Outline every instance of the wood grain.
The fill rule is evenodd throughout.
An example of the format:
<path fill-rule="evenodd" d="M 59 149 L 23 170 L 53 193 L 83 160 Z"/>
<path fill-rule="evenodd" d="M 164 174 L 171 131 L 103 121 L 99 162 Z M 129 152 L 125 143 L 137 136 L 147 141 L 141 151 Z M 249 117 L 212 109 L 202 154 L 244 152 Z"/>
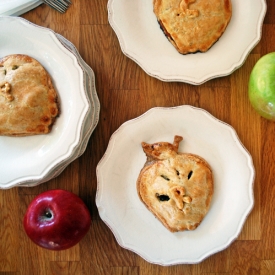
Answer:
<path fill-rule="evenodd" d="M 275 275 L 275 269 L 275 137 L 275 124 L 260 117 L 252 108 L 248 100 L 247 87 L 250 72 L 257 61 L 262 55 L 275 50 L 275 0 L 266 0 L 268 8 L 263 27 L 262 39 L 249 55 L 243 66 L 228 76 L 211 80 L 199 86 L 182 83 L 163 82 L 148 75 L 134 62 L 122 53 L 117 37 L 108 22 L 107 0 L 76 0 L 65 14 L 60 14 L 44 4 L 21 16 L 34 23 L 51 29 L 67 38 L 76 46 L 84 60 L 92 67 L 96 76 L 96 87 L 101 106 L 99 122 L 89 141 L 87 148 L 83 155 L 72 163 L 56 178 L 33 188 L 16 188 L 0 191 L 0 275 L 60 275 L 67 274 L 86 275 L 90 274 L 99 275 L 216 275 Z M 244 146 L 252 155 L 256 173 L 254 188 L 255 205 L 246 222 L 239 237 L 226 249 L 209 257 L 199 264 L 191 265 L 178 265 L 166 267 L 148 263 L 138 255 L 119 246 L 112 232 L 99 217 L 95 201 L 97 185 L 96 167 L 105 152 L 112 133 L 123 123 L 142 114 L 152 107 L 161 106 L 169 107 L 187 104 L 202 108 L 234 127 Z M 39 193 L 53 188 L 61 188 L 74 192 L 82 198 L 89 208 L 93 220 L 90 230 L 81 242 L 71 249 L 58 252 L 48 251 L 33 244 L 25 235 L 22 224 L 23 216 L 31 200 Z"/>

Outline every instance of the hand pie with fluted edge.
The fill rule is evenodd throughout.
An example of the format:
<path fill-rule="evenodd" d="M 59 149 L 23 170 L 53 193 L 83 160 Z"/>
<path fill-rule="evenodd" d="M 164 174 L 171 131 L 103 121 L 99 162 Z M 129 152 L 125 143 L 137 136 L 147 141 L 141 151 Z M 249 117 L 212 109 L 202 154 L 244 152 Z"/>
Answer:
<path fill-rule="evenodd" d="M 57 116 L 59 115 L 59 110 L 58 97 L 51 80 L 50 76 L 41 64 L 36 60 L 29 56 L 21 54 L 13 54 L 0 59 L 0 135 L 11 136 L 26 136 L 31 135 L 46 134 L 50 132 Z"/>
<path fill-rule="evenodd" d="M 159 142 L 152 144 L 142 142 L 142 147 L 147 157 L 147 160 L 137 179 L 137 188 L 138 194 L 141 200 L 145 205 L 166 228 L 172 232 L 188 230 L 193 230 L 198 227 L 209 210 L 214 190 L 213 174 L 210 165 L 201 157 L 193 154 L 185 153 L 178 153 L 178 147 L 183 137 L 175 135 L 173 144 L 166 142 Z"/>
<path fill-rule="evenodd" d="M 207 52 L 213 44 L 222 36 L 230 21 L 232 13 L 232 9 L 231 0 L 153 0 L 153 9 L 162 30 L 170 42 L 172 43 L 179 53 L 184 54 L 199 52 Z"/>

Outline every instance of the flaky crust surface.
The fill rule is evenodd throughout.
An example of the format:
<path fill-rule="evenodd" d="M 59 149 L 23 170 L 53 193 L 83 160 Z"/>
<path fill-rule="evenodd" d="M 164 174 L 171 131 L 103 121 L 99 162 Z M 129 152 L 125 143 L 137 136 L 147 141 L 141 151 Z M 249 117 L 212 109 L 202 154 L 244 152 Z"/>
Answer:
<path fill-rule="evenodd" d="M 137 180 L 137 189 L 140 199 L 153 214 L 161 221 L 164 226 L 172 232 L 187 230 L 193 230 L 197 228 L 209 210 L 214 190 L 213 174 L 210 165 L 201 157 L 193 154 L 181 153 L 177 152 L 179 142 L 182 138 L 176 135 L 174 145 L 164 142 L 160 142 L 153 144 L 142 143 L 143 149 L 147 156 L 147 161 Z"/>
<path fill-rule="evenodd" d="M 205 52 L 221 37 L 230 21 L 232 13 L 232 9 L 231 0 L 153 0 L 153 6 L 154 12 L 163 31 L 169 40 L 180 53 L 185 54 L 199 52 Z"/>
<path fill-rule="evenodd" d="M 49 133 L 55 120 L 59 113 L 59 110 L 57 94 L 53 86 L 50 76 L 38 61 L 29 56 L 21 54 L 13 54 L 0 59 L 0 135 L 15 136 L 24 136 L 41 134 L 45 134 Z"/>

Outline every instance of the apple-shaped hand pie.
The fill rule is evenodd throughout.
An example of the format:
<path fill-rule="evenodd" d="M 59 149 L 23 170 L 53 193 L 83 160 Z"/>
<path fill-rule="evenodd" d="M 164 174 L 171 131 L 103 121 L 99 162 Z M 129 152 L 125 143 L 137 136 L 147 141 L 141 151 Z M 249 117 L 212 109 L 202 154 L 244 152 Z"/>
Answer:
<path fill-rule="evenodd" d="M 59 108 L 57 94 L 53 86 L 50 76 L 39 62 L 33 58 L 29 56 L 21 54 L 13 54 L 0 59 L 0 135 L 13 136 L 24 136 L 41 134 L 45 134 L 49 133 L 55 120 L 59 113 Z"/>
<path fill-rule="evenodd" d="M 179 144 L 182 140 L 182 136 L 175 136 L 173 144 L 166 142 L 159 142 L 152 144 L 148 144 L 142 141 L 142 146 L 147 158 L 145 165 L 141 171 L 137 181 L 137 188 L 140 199 L 153 214 L 161 221 L 164 226 L 172 232 L 187 230 L 193 230 L 197 228 L 207 213 L 209 209 L 214 190 L 213 175 L 210 165 L 201 157 L 193 154 L 185 153 L 178 153 L 178 148 Z"/>
<path fill-rule="evenodd" d="M 230 21 L 232 13 L 232 9 L 231 0 L 153 0 L 153 9 L 161 28 L 168 39 L 180 54 L 186 54 L 200 52 L 206 52 L 222 35 L 226 29 Z"/>

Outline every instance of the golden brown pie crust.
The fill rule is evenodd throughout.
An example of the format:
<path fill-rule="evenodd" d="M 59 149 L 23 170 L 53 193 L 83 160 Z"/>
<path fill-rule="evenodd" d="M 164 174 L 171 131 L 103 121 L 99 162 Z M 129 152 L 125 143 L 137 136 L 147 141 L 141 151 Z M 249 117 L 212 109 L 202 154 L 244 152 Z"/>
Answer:
<path fill-rule="evenodd" d="M 153 0 L 153 9 L 161 28 L 168 39 L 172 43 L 179 53 L 184 54 L 199 52 L 205 52 L 221 37 L 230 21 L 232 13 L 232 9 L 231 0 Z"/>
<path fill-rule="evenodd" d="M 137 181 L 137 189 L 140 199 L 145 205 L 162 223 L 166 228 L 172 232 L 187 230 L 193 230 L 197 228 L 209 210 L 213 194 L 214 188 L 213 174 L 210 165 L 201 157 L 193 154 L 183 153 L 178 153 L 178 146 L 183 137 L 179 136 L 175 136 L 173 144 L 166 142 L 159 142 L 152 144 L 142 143 L 143 149 L 147 157 L 147 160 L 144 167 L 141 171 Z"/>
<path fill-rule="evenodd" d="M 57 94 L 53 86 L 50 76 L 39 62 L 33 58 L 29 56 L 21 54 L 13 54 L 0 59 L 0 135 L 13 136 L 24 136 L 41 134 L 45 134 L 49 133 L 55 120 L 59 113 L 59 108 Z"/>

